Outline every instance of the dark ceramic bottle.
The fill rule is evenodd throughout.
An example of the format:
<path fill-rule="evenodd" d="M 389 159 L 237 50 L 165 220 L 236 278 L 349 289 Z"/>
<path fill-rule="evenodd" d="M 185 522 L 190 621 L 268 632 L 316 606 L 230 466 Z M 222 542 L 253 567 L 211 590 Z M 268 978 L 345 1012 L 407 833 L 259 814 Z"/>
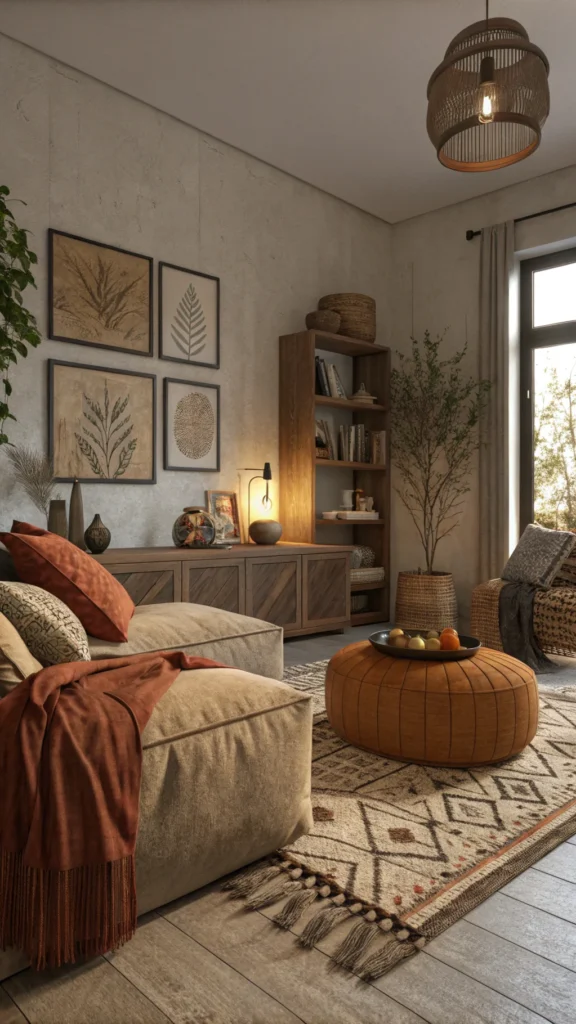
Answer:
<path fill-rule="evenodd" d="M 110 531 L 102 522 L 99 514 L 95 514 L 93 520 L 86 530 L 84 536 L 85 543 L 90 551 L 94 554 L 99 554 L 104 552 L 110 544 L 111 536 Z"/>

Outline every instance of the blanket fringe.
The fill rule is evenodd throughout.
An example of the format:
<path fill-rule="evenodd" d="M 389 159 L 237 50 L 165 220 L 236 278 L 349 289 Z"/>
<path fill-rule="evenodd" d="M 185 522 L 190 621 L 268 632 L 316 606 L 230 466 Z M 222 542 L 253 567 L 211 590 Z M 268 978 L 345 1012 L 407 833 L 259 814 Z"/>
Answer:
<path fill-rule="evenodd" d="M 24 951 L 36 970 L 56 967 L 101 954 L 119 946 L 132 937 L 136 929 L 137 912 L 135 884 L 134 857 L 128 856 L 116 861 L 64 870 L 32 868 L 23 862 L 22 854 L 2 851 L 0 855 L 0 949 L 15 947 Z"/>

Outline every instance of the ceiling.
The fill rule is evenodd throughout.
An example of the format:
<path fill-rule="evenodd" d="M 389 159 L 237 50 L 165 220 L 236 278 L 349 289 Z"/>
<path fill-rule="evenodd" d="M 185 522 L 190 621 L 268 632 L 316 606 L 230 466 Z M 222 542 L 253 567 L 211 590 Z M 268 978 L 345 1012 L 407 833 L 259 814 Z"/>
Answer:
<path fill-rule="evenodd" d="M 467 24 L 483 17 L 484 0 L 0 0 L 0 30 L 267 162 L 392 223 L 576 163 L 576 132 L 574 128 L 576 0 L 492 0 L 492 13 L 518 19 L 550 58 L 552 106 L 539 151 L 522 164 L 489 174 L 458 174 L 439 165 L 425 128 L 427 82 L 451 38 Z"/>

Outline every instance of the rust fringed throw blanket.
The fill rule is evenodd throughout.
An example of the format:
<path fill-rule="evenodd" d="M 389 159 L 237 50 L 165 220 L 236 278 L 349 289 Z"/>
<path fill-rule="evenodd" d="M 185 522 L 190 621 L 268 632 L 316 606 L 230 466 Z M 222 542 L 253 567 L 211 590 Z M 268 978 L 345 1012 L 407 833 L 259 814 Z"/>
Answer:
<path fill-rule="evenodd" d="M 138 821 L 142 753 L 140 736 L 155 706 L 182 670 L 221 666 L 216 662 L 172 652 L 52 666 L 30 677 L 0 701 L 0 948 L 15 947 L 25 951 L 36 970 L 107 952 L 132 937 L 137 925 L 134 858 Z"/>

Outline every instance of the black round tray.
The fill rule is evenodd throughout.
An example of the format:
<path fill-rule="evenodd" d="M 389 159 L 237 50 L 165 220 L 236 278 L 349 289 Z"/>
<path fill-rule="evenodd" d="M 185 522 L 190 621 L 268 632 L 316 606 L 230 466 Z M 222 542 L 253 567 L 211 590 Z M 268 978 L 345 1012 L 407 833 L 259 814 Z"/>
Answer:
<path fill-rule="evenodd" d="M 373 646 L 382 653 L 395 657 L 416 660 L 449 661 L 457 661 L 474 656 L 482 645 L 478 638 L 463 635 L 459 635 L 460 643 L 466 650 L 443 651 L 417 650 L 396 647 L 388 643 L 389 634 L 391 630 L 381 630 L 372 634 L 369 639 Z M 407 630 L 403 631 L 406 636 L 411 637 L 425 634 L 427 630 Z"/>

